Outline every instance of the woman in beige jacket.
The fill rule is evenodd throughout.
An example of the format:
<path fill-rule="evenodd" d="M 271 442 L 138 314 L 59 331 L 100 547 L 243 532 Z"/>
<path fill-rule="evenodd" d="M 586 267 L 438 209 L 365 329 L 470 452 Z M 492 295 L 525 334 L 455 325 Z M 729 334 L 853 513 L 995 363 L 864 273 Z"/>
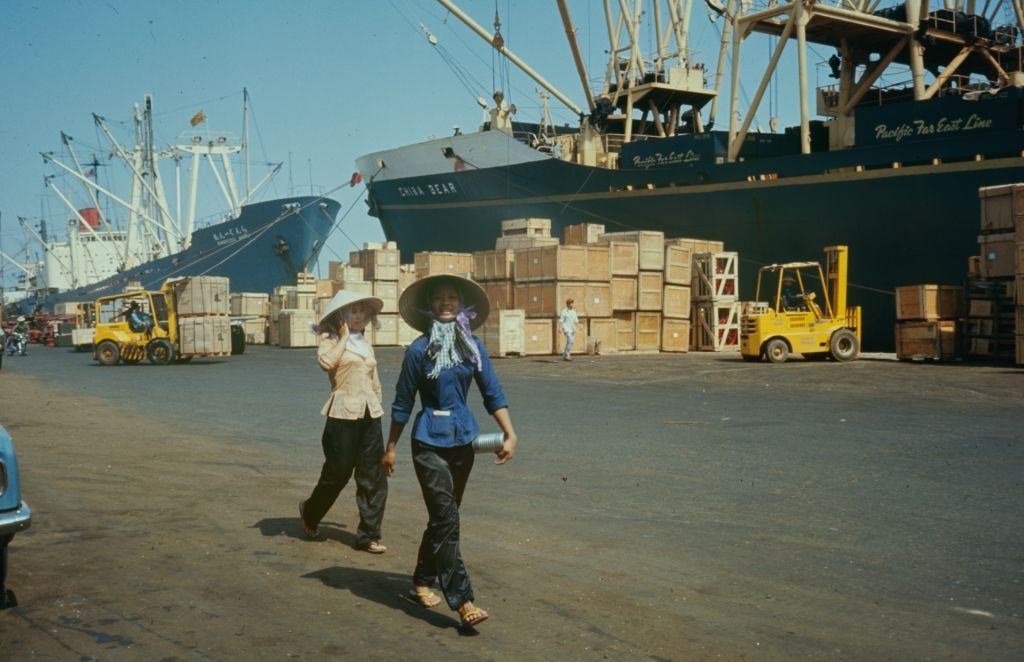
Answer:
<path fill-rule="evenodd" d="M 319 331 L 318 364 L 328 375 L 331 385 L 331 393 L 321 412 L 327 417 L 322 437 L 322 445 L 325 458 L 320 477 L 310 497 L 299 504 L 303 533 L 310 538 L 319 538 L 318 525 L 354 473 L 356 484 L 356 501 L 360 516 L 355 545 L 357 549 L 379 554 L 387 550 L 381 543 L 381 526 L 388 492 L 387 481 L 381 462 L 383 454 L 381 390 L 373 348 L 362 333 L 373 322 L 383 305 L 380 299 L 342 290 L 332 299 L 320 321 Z"/>

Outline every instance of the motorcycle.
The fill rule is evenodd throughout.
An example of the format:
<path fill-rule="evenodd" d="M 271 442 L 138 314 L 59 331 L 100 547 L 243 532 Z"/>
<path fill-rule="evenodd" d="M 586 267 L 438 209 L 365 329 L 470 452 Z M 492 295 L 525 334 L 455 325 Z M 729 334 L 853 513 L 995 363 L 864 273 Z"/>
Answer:
<path fill-rule="evenodd" d="M 25 333 L 13 332 L 8 335 L 6 343 L 8 356 L 12 356 L 16 353 L 21 356 L 26 356 L 26 347 L 27 341 Z"/>

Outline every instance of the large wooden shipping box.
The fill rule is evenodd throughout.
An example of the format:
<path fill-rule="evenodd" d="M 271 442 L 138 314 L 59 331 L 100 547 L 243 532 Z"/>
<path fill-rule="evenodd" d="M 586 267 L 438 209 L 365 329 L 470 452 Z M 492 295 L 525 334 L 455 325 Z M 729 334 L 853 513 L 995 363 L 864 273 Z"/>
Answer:
<path fill-rule="evenodd" d="M 497 250 L 473 252 L 473 279 L 479 281 L 506 280 L 513 280 L 515 272 L 515 251 L 508 249 Z"/>
<path fill-rule="evenodd" d="M 664 273 L 665 283 L 669 284 L 690 286 L 692 279 L 692 264 L 693 254 L 689 247 L 676 245 L 665 245 L 665 262 Z"/>
<path fill-rule="evenodd" d="M 288 308 L 289 293 L 295 290 L 295 286 L 280 286 L 274 289 L 270 297 L 270 317 L 272 322 L 278 322 L 280 311 Z"/>
<path fill-rule="evenodd" d="M 317 298 L 316 292 L 303 292 L 296 289 L 288 292 L 287 309 L 314 310 L 314 305 Z"/>
<path fill-rule="evenodd" d="M 524 322 L 524 353 L 527 355 L 551 355 L 553 351 L 552 335 L 553 331 L 554 320 L 550 319 L 526 319 Z"/>
<path fill-rule="evenodd" d="M 556 317 L 564 306 L 567 298 L 573 298 L 577 305 L 578 315 L 586 317 L 586 282 L 549 282 L 516 283 L 515 288 L 515 298 L 516 308 L 523 309 L 528 317 L 537 318 L 551 318 Z"/>
<path fill-rule="evenodd" d="M 406 347 L 411 344 L 422 335 L 418 330 L 407 324 L 399 315 L 398 324 L 398 342 L 399 346 Z"/>
<path fill-rule="evenodd" d="M 389 314 L 398 312 L 397 304 L 398 296 L 398 281 L 373 281 L 373 296 L 381 299 L 383 304 L 382 313 Z"/>
<path fill-rule="evenodd" d="M 270 313 L 269 296 L 264 293 L 231 293 L 229 297 L 229 305 L 230 315 L 235 316 L 268 316 Z"/>
<path fill-rule="evenodd" d="M 283 348 L 304 348 L 317 346 L 318 340 L 310 325 L 315 322 L 315 313 L 311 310 L 302 310 L 286 309 L 279 312 L 279 345 Z"/>
<path fill-rule="evenodd" d="M 959 286 L 925 285 L 900 286 L 896 288 L 896 311 L 898 320 L 923 320 L 954 319 L 963 315 L 964 307 L 963 288 Z"/>
<path fill-rule="evenodd" d="M 636 349 L 636 312 L 617 311 L 613 313 L 612 318 L 615 322 L 616 334 L 616 351 L 632 351 Z"/>
<path fill-rule="evenodd" d="M 229 355 L 231 350 L 231 342 L 230 319 L 225 315 L 206 315 L 202 316 L 178 317 L 180 356 L 207 355 Z"/>
<path fill-rule="evenodd" d="M 226 315 L 230 313 L 229 287 L 229 280 L 225 277 L 200 276 L 186 278 L 174 281 L 173 286 L 176 299 L 176 311 L 179 316 L 204 315 Z"/>
<path fill-rule="evenodd" d="M 261 316 L 260 318 L 250 319 L 242 321 L 242 325 L 246 340 L 246 345 L 262 345 L 267 343 L 267 318 Z"/>
<path fill-rule="evenodd" d="M 1016 232 L 1019 238 L 1024 238 L 1024 184 L 1010 184 L 1001 186 L 983 187 L 979 189 L 979 196 L 981 204 L 981 230 L 985 233 L 997 233 Z"/>
<path fill-rule="evenodd" d="M 905 360 L 919 358 L 923 359 L 946 360 L 957 358 L 959 354 L 959 334 L 958 323 L 954 320 L 940 320 L 921 322 L 901 322 L 896 325 L 896 351 L 898 359 Z"/>
<path fill-rule="evenodd" d="M 609 250 L 610 272 L 612 276 L 618 276 L 635 277 L 639 270 L 639 246 L 635 243 L 626 241 L 600 240 L 599 245 L 607 247 Z"/>
<path fill-rule="evenodd" d="M 664 271 L 664 233 L 659 231 L 630 231 L 622 232 L 607 233 L 600 235 L 600 241 L 630 242 L 638 246 L 639 270 Z"/>
<path fill-rule="evenodd" d="M 367 281 L 382 280 L 397 281 L 400 267 L 400 251 L 396 248 L 378 248 L 359 251 L 359 266 L 363 269 L 364 277 Z"/>
<path fill-rule="evenodd" d="M 551 231 L 551 220 L 544 218 L 521 218 L 505 220 L 501 222 L 502 235 L 506 237 L 521 236 L 550 237 Z"/>
<path fill-rule="evenodd" d="M 396 314 L 381 314 L 377 316 L 377 323 L 376 327 L 371 329 L 370 337 L 371 341 L 374 346 L 394 346 L 399 344 L 399 329 L 398 322 L 400 317 Z"/>
<path fill-rule="evenodd" d="M 581 302 L 577 299 L 578 315 L 582 317 L 608 317 L 613 313 L 611 287 L 609 282 L 588 282 L 585 286 L 584 300 Z"/>
<path fill-rule="evenodd" d="M 586 354 L 587 348 L 587 320 L 583 318 L 579 318 L 574 329 L 574 341 L 569 354 Z M 561 326 L 557 320 L 554 320 L 553 329 L 553 346 L 556 354 L 564 354 L 566 337 L 561 331 Z"/>
<path fill-rule="evenodd" d="M 516 309 L 516 286 L 512 281 L 506 280 L 498 280 L 479 283 L 486 293 L 492 310 Z"/>
<path fill-rule="evenodd" d="M 346 281 L 342 282 L 335 282 L 333 286 L 334 293 L 335 295 L 338 291 L 345 290 L 355 292 L 371 296 L 373 295 L 373 282 L 367 281 Z"/>
<path fill-rule="evenodd" d="M 417 279 L 414 264 L 405 264 L 400 265 L 398 283 L 399 291 L 399 295 Z"/>
<path fill-rule="evenodd" d="M 441 252 L 419 252 L 414 255 L 416 274 L 417 278 L 423 278 L 430 275 L 445 274 L 456 274 L 466 276 L 472 274 L 474 269 L 473 254 L 469 253 Z"/>
<path fill-rule="evenodd" d="M 635 315 L 635 322 L 636 336 L 635 345 L 637 351 L 651 351 L 656 352 L 661 349 L 661 335 L 662 317 L 660 313 L 654 312 L 637 312 Z"/>
<path fill-rule="evenodd" d="M 716 241 L 703 239 L 685 238 L 671 238 L 665 240 L 665 246 L 676 246 L 683 247 L 690 251 L 692 255 L 697 253 L 714 252 L 724 252 L 724 243 L 720 241 Z"/>
<path fill-rule="evenodd" d="M 1017 272 L 1017 236 L 1013 233 L 1001 233 L 1003 234 L 983 235 L 978 237 L 981 253 L 981 274 L 983 278 L 995 278 L 1014 277 Z"/>
<path fill-rule="evenodd" d="M 591 318 L 588 322 L 588 352 L 593 342 L 593 352 L 600 355 L 611 354 L 618 352 L 617 331 L 617 321 L 613 318 Z"/>
<path fill-rule="evenodd" d="M 641 271 L 638 276 L 638 302 L 637 309 L 643 311 L 662 311 L 663 284 L 663 274 L 660 272 L 647 272 Z"/>
<path fill-rule="evenodd" d="M 585 262 L 586 280 L 594 282 L 607 282 L 611 277 L 610 248 L 604 246 L 585 246 L 586 257 Z"/>
<path fill-rule="evenodd" d="M 691 308 L 691 290 L 689 286 L 677 285 L 665 285 L 663 291 L 663 296 L 662 313 L 666 318 L 685 319 L 689 319 Z"/>
<path fill-rule="evenodd" d="M 605 224 L 584 223 L 574 225 L 566 226 L 563 230 L 564 245 L 583 245 L 592 244 L 598 242 L 601 234 L 605 234 Z"/>
<path fill-rule="evenodd" d="M 662 321 L 661 348 L 662 352 L 669 352 L 680 353 L 689 351 L 691 330 L 689 321 L 684 319 L 675 319 L 664 317 Z"/>
<path fill-rule="evenodd" d="M 559 244 L 558 238 L 552 237 L 519 235 L 517 236 L 507 236 L 499 237 L 495 242 L 495 248 L 499 250 L 505 249 L 514 250 L 519 250 L 538 247 L 557 245 Z"/>
<path fill-rule="evenodd" d="M 522 355 L 526 354 L 525 339 L 525 325 L 526 319 L 525 310 L 492 310 L 486 322 L 474 332 L 483 343 L 485 348 L 490 356 L 499 357 L 514 355 Z"/>
<path fill-rule="evenodd" d="M 713 302 L 735 301 L 739 293 L 738 276 L 738 252 L 717 252 L 715 253 L 695 253 L 694 258 L 693 291 L 692 295 L 696 301 Z"/>
<path fill-rule="evenodd" d="M 582 246 L 552 246 L 515 251 L 515 278 L 517 282 L 550 281 L 578 281 L 586 280 L 586 265 L 587 249 Z"/>
<path fill-rule="evenodd" d="M 614 277 L 610 279 L 610 284 L 612 303 L 612 309 L 615 311 L 633 311 L 637 310 L 638 302 L 637 296 L 638 292 L 638 279 L 634 277 L 633 278 L 621 277 Z"/>
<path fill-rule="evenodd" d="M 329 279 L 335 281 L 358 280 L 364 280 L 364 272 L 362 267 L 352 266 L 344 262 L 332 261 L 329 264 Z"/>

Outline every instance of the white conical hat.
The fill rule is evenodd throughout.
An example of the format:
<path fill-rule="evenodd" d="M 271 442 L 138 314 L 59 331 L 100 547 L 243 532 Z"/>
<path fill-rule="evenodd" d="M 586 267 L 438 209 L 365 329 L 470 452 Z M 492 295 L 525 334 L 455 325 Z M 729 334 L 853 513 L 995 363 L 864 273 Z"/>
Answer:
<path fill-rule="evenodd" d="M 331 300 L 325 309 L 318 323 L 322 324 L 335 313 L 346 307 L 358 302 L 364 302 L 373 310 L 372 314 L 376 315 L 380 313 L 383 307 L 383 302 L 381 299 L 359 292 L 348 290 L 339 290 Z"/>

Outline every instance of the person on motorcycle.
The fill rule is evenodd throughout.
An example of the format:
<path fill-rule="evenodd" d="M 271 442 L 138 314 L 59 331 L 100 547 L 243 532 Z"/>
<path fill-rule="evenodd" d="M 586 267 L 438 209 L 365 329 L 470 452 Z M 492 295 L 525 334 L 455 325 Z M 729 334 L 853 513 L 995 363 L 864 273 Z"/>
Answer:
<path fill-rule="evenodd" d="M 27 336 L 29 329 L 29 325 L 25 316 L 19 316 L 7 341 L 8 355 L 14 355 L 16 350 L 20 356 L 26 356 L 26 351 Z"/>

